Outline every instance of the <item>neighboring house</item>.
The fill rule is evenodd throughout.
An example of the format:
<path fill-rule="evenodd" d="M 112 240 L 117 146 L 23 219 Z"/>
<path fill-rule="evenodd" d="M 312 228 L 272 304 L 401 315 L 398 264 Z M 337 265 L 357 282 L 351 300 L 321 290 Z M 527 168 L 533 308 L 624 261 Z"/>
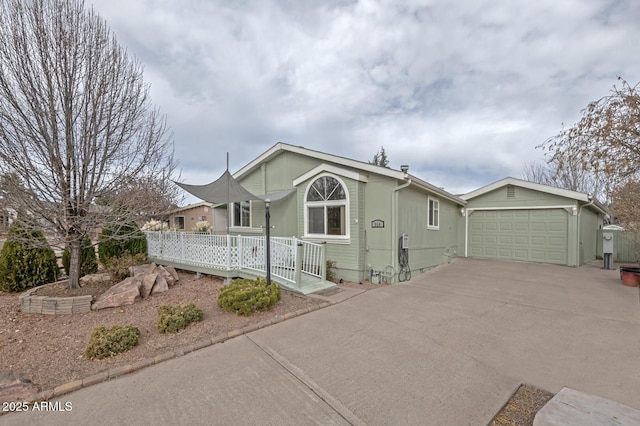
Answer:
<path fill-rule="evenodd" d="M 548 263 L 572 266 L 578 266 L 596 259 L 598 230 L 602 227 L 604 218 L 607 214 L 606 207 L 589 195 L 512 178 L 506 178 L 461 196 L 468 203 L 465 209 L 464 244 L 463 256 Z"/>
<path fill-rule="evenodd" d="M 203 201 L 198 203 L 193 204 L 174 210 L 169 217 L 169 229 L 178 230 L 192 231 L 198 221 L 206 221 L 213 226 L 215 231 L 226 233 L 226 212 L 222 220 L 218 217 L 214 217 L 212 203 Z"/>
<path fill-rule="evenodd" d="M 8 230 L 8 229 L 11 224 L 17 217 L 17 213 L 14 209 L 10 208 L 6 208 L 0 207 L 0 234 L 5 234 Z"/>

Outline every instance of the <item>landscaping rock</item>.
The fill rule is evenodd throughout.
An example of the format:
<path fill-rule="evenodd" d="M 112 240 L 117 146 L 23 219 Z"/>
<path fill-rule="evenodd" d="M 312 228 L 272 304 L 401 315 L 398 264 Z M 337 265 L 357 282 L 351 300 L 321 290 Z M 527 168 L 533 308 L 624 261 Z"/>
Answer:
<path fill-rule="evenodd" d="M 152 292 L 154 286 L 158 277 L 157 273 L 150 272 L 145 274 L 142 278 L 142 286 L 140 290 L 141 297 L 144 298 L 148 297 Z"/>
<path fill-rule="evenodd" d="M 140 290 L 143 284 L 141 277 L 130 277 L 112 287 L 96 299 L 91 308 L 93 310 L 97 310 L 111 307 L 115 307 L 133 304 L 137 299 L 141 298 L 141 292 Z"/>
<path fill-rule="evenodd" d="M 165 266 L 164 269 L 173 277 L 173 281 L 174 283 L 180 280 L 177 272 L 175 268 L 172 266 Z"/>
<path fill-rule="evenodd" d="M 17 372 L 12 370 L 2 370 L 0 373 L 0 401 L 5 402 L 10 402 L 29 401 L 40 391 L 37 387 L 31 383 L 31 381 Z"/>
<path fill-rule="evenodd" d="M 94 310 L 133 304 L 137 299 L 145 298 L 152 294 L 168 291 L 169 287 L 173 285 L 177 279 L 178 275 L 174 268 L 166 268 L 153 263 L 146 265 L 141 265 L 129 268 L 132 276 L 117 284 L 96 299 L 91 309 Z"/>
<path fill-rule="evenodd" d="M 149 263 L 151 264 L 139 265 L 129 267 L 130 276 L 134 276 L 143 275 L 148 273 L 156 268 L 158 266 L 154 263 Z"/>
<path fill-rule="evenodd" d="M 169 287 L 168 283 L 164 276 L 160 274 L 157 274 L 157 276 L 155 280 L 155 283 L 152 289 L 151 294 L 154 294 L 162 292 L 168 291 Z"/>
<path fill-rule="evenodd" d="M 174 285 L 175 281 L 174 276 L 163 266 L 154 266 L 156 267 L 152 269 L 152 272 L 154 272 L 161 276 L 165 279 L 167 284 L 169 287 Z"/>
<path fill-rule="evenodd" d="M 111 277 L 110 273 L 102 273 L 98 274 L 93 274 L 84 276 L 80 278 L 80 285 L 82 286 L 87 285 L 93 283 L 101 283 L 111 281 Z"/>

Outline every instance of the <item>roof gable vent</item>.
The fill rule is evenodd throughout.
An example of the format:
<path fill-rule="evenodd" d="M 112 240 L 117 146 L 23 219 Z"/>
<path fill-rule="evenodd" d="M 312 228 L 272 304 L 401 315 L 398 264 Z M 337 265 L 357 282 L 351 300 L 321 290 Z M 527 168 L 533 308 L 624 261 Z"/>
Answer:
<path fill-rule="evenodd" d="M 508 185 L 507 188 L 507 198 L 515 198 L 515 186 L 512 185 Z"/>

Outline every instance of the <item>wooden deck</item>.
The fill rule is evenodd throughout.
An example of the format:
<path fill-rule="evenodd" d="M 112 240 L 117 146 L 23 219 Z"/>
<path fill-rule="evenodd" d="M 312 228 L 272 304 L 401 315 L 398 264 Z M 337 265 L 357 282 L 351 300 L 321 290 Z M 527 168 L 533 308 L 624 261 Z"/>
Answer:
<path fill-rule="evenodd" d="M 244 278 L 266 277 L 267 263 L 266 239 L 262 236 L 225 235 L 221 236 L 205 233 L 179 232 L 160 232 L 146 231 L 148 257 L 158 264 L 173 266 L 177 268 L 230 279 L 239 277 Z M 270 262 L 271 280 L 286 290 L 304 295 L 330 288 L 336 284 L 325 280 L 325 244 L 312 243 L 294 238 L 271 237 L 270 242 Z"/>
<path fill-rule="evenodd" d="M 216 276 L 230 280 L 237 278 L 249 278 L 247 279 L 265 278 L 266 274 L 259 271 L 246 269 L 232 270 L 219 269 L 159 259 L 155 259 L 152 255 L 149 259 L 160 265 L 168 266 L 172 266 L 178 269 L 186 270 L 203 274 Z M 272 276 L 272 281 L 277 283 L 283 289 L 297 294 L 306 295 L 320 291 L 335 286 L 333 282 L 327 281 L 302 272 L 300 285 L 294 284 L 285 280 L 280 279 L 276 276 Z"/>

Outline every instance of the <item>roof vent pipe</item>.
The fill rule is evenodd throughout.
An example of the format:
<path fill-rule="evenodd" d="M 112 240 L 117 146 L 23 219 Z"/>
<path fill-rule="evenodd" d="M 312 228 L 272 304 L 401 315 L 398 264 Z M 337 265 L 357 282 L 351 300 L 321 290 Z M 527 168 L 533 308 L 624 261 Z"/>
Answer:
<path fill-rule="evenodd" d="M 402 172 L 407 173 L 409 169 L 409 165 L 401 165 L 400 168 Z"/>

